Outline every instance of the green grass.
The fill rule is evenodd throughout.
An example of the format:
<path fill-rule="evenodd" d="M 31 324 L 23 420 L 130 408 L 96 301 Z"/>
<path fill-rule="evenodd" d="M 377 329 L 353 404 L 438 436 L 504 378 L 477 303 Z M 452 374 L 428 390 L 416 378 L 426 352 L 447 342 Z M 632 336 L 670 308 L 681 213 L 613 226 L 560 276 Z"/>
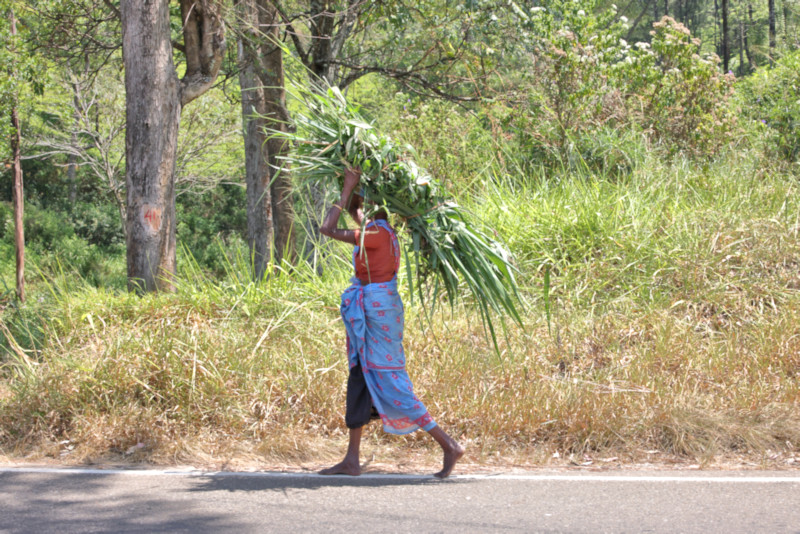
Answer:
<path fill-rule="evenodd" d="M 774 170 L 751 153 L 732 154 L 704 166 L 679 159 L 667 164 L 650 157 L 625 179 L 585 175 L 526 177 L 505 175 L 495 164 L 459 198 L 466 209 L 481 217 L 485 232 L 502 237 L 516 258 L 521 295 L 527 306 L 523 329 L 511 325 L 496 354 L 467 298 L 451 310 L 443 306 L 430 322 L 418 307 L 407 308 L 406 350 L 416 389 L 440 424 L 468 444 L 468 461 L 517 463 L 582 462 L 613 458 L 632 461 L 682 461 L 711 465 L 734 459 L 749 465 L 780 465 L 800 451 L 800 200 L 797 177 Z M 18 310 L 7 299 L 1 316 L 0 453 L 9 457 L 50 456 L 80 461 L 122 457 L 136 443 L 146 444 L 131 457 L 162 463 L 247 458 L 316 466 L 335 457 L 346 433 L 343 420 L 346 367 L 343 329 L 338 317 L 338 296 L 350 277 L 347 247 L 338 247 L 322 278 L 303 266 L 257 285 L 246 280 L 247 267 L 240 255 L 230 254 L 224 279 L 211 278 L 183 253 L 176 294 L 137 297 L 119 290 L 97 288 L 61 275 L 31 283 L 30 303 Z M 435 448 L 423 435 L 391 439 L 371 425 L 366 447 L 399 446 L 402 457 L 419 459 Z M 549 325 L 545 312 L 544 269 L 550 270 Z"/>

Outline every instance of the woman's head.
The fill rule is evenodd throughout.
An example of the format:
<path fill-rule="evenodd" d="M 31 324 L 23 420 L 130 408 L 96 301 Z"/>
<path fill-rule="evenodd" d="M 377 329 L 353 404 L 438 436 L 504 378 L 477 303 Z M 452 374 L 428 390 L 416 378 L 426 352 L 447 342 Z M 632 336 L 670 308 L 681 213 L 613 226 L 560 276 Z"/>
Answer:
<path fill-rule="evenodd" d="M 378 206 L 374 201 L 367 199 L 365 203 L 365 192 L 363 188 L 352 195 L 349 205 L 349 210 L 356 211 L 360 209 L 369 213 L 372 218 L 388 220 L 388 213 L 382 208 L 374 211 L 377 206 Z"/>

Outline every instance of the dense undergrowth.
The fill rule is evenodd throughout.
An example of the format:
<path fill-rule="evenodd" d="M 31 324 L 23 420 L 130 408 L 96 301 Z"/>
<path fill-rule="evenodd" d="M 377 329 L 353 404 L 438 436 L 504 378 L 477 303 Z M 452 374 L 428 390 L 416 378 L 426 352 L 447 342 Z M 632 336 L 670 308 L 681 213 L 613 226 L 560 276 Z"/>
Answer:
<path fill-rule="evenodd" d="M 462 186 L 461 202 L 507 243 L 516 259 L 525 307 L 524 328 L 509 327 L 496 355 L 468 301 L 429 315 L 406 295 L 408 367 L 418 392 L 438 421 L 467 444 L 471 461 L 549 462 L 557 451 L 561 458 L 679 459 L 709 464 L 733 456 L 759 465 L 771 458 L 784 462 L 800 449 L 800 205 L 797 176 L 753 152 L 731 151 L 711 163 L 646 156 L 627 177 L 575 172 L 519 176 L 495 162 L 484 168 L 484 178 Z M 60 457 L 75 461 L 130 457 L 158 462 L 214 460 L 242 457 L 315 464 L 334 457 L 326 443 L 344 438 L 343 410 L 347 368 L 344 356 L 344 331 L 338 317 L 338 296 L 350 276 L 346 248 L 335 248 L 322 277 L 303 265 L 257 284 L 248 281 L 246 260 L 237 250 L 220 242 L 206 252 L 217 257 L 224 275 L 215 274 L 183 251 L 177 293 L 138 297 L 110 284 L 98 287 L 67 268 L 41 270 L 24 307 L 5 297 L 2 315 L 2 380 L 0 384 L 0 451 L 10 457 Z M 401 441 L 405 452 L 426 451 L 432 443 L 420 435 L 397 439 L 384 436 L 374 424 L 369 438 L 374 446 Z M 3 281 L 11 284 L 10 269 L 4 268 Z"/>
<path fill-rule="evenodd" d="M 373 112 L 378 129 L 415 146 L 423 164 L 491 235 L 506 243 L 514 257 L 523 308 L 523 328 L 509 325 L 494 349 L 469 298 L 431 312 L 405 291 L 408 365 L 417 390 L 436 420 L 467 445 L 468 461 L 521 463 L 677 460 L 711 466 L 733 460 L 759 466 L 798 466 L 800 439 L 800 213 L 797 122 L 798 52 L 794 51 L 743 81 L 720 73 L 715 56 L 702 56 L 685 26 L 665 17 L 655 27 L 651 43 L 626 43 L 623 26 L 599 24 L 576 3 L 567 3 L 570 32 L 538 9 L 525 20 L 523 45 L 517 60 L 531 68 L 509 69 L 497 93 L 469 109 L 408 94 L 367 77 L 350 88 L 350 96 Z M 28 301 L 22 306 L 13 297 L 14 261 L 10 202 L 0 201 L 0 458 L 58 458 L 73 462 L 129 459 L 162 463 L 259 461 L 317 466 L 338 456 L 347 434 L 343 419 L 347 367 L 337 303 L 351 273 L 348 246 L 328 246 L 323 265 L 282 266 L 263 283 L 248 280 L 244 187 L 234 182 L 178 197 L 179 270 L 176 293 L 136 296 L 127 292 L 121 219 L 99 185 L 83 179 L 84 191 L 70 191 L 56 165 L 27 159 L 27 207 Z M 436 446 L 420 432 L 403 438 L 388 437 L 372 424 L 367 446 L 402 445 L 378 459 L 423 460 Z M 11 188 L 7 172 L 0 175 L 0 193 Z"/>

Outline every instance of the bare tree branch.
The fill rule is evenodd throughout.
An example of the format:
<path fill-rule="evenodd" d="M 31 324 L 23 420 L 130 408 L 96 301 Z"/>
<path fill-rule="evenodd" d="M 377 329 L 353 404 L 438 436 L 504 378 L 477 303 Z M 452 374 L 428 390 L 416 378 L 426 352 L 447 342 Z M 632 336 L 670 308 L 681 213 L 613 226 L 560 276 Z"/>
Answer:
<path fill-rule="evenodd" d="M 221 4 L 213 0 L 181 0 L 180 4 L 183 19 L 184 51 L 187 63 L 186 73 L 182 79 L 181 106 L 184 106 L 207 91 L 214 83 L 222 65 L 226 44 L 224 23 L 221 11 Z"/>

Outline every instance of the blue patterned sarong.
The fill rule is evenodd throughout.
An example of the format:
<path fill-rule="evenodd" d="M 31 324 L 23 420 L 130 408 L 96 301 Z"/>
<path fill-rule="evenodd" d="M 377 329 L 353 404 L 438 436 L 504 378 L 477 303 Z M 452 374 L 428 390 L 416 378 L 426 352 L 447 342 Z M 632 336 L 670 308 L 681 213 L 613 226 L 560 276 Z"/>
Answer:
<path fill-rule="evenodd" d="M 404 310 L 402 301 L 398 293 L 396 276 L 390 282 L 363 284 L 354 276 L 352 285 L 342 294 L 340 311 L 346 328 L 348 361 L 351 368 L 360 364 L 373 403 L 382 420 L 384 431 L 394 434 L 407 434 L 420 428 L 427 431 L 436 426 L 424 405 L 414 393 L 412 384 L 405 368 L 405 356 L 402 344 L 404 327 Z M 388 230 L 392 237 L 397 263 L 399 263 L 399 247 L 393 230 L 384 220 L 378 220 L 366 226 L 379 226 Z"/>

